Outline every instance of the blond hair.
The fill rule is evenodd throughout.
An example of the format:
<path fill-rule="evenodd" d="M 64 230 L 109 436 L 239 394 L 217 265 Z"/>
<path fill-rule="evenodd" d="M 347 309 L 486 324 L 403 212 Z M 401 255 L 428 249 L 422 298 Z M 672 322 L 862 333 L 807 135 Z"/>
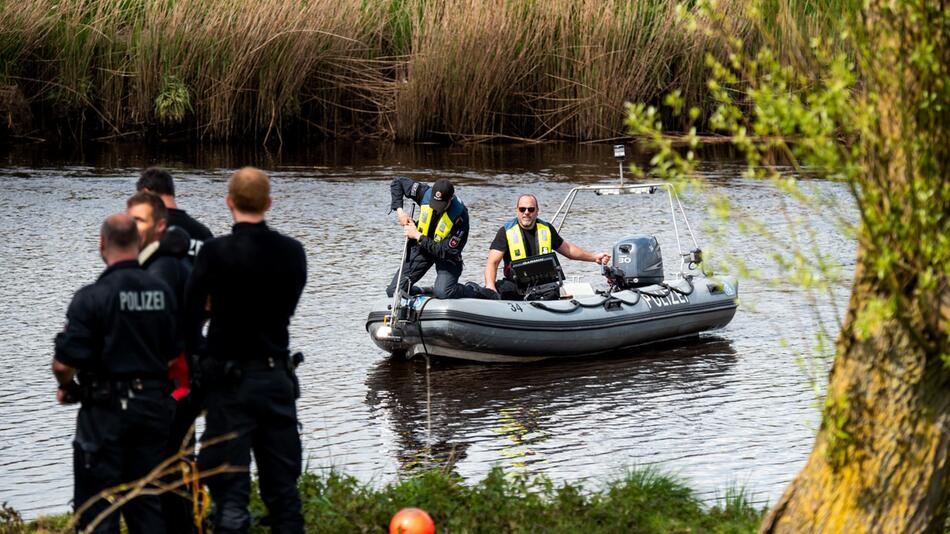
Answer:
<path fill-rule="evenodd" d="M 270 200 L 270 181 L 267 175 L 259 169 L 252 167 L 244 167 L 231 175 L 228 186 L 228 193 L 232 200 L 236 209 L 242 212 L 256 214 L 262 214 L 268 209 Z"/>

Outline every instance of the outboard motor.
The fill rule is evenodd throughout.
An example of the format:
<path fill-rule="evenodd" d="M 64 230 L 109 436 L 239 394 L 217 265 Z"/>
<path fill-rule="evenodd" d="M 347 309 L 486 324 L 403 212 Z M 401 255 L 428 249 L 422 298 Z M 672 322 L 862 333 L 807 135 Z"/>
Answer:
<path fill-rule="evenodd" d="M 604 268 L 604 273 L 612 285 L 624 289 L 641 287 L 662 283 L 664 275 L 660 245 L 654 236 L 639 235 L 625 238 L 617 242 L 613 249 L 613 262 L 612 266 Z"/>

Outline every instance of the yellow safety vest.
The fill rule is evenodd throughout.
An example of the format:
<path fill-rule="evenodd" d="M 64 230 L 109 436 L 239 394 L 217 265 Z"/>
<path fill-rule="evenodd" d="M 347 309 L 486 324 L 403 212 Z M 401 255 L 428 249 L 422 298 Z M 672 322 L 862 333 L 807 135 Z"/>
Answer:
<path fill-rule="evenodd" d="M 506 235 L 509 253 L 512 261 L 523 259 L 527 257 L 526 250 L 520 225 L 515 220 L 513 225 L 509 223 L 506 230 Z M 536 233 L 538 245 L 538 255 L 550 253 L 552 248 L 552 234 L 550 228 L 544 223 L 536 220 Z"/>
<path fill-rule="evenodd" d="M 447 209 L 442 215 L 436 228 L 434 236 L 432 238 L 434 242 L 438 243 L 448 236 L 453 226 L 453 222 L 448 213 Z M 421 205 L 421 212 L 419 220 L 417 224 L 417 228 L 421 234 L 428 235 L 429 228 L 433 214 L 433 209 L 427 204 Z"/>

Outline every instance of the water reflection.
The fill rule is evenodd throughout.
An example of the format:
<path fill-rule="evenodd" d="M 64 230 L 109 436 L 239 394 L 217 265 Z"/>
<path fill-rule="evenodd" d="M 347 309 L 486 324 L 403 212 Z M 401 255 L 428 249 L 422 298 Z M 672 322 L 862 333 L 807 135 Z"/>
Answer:
<path fill-rule="evenodd" d="M 681 402 L 698 401 L 720 389 L 731 373 L 738 358 L 730 340 L 713 336 L 641 348 L 636 351 L 599 358 L 544 362 L 528 367 L 521 365 L 480 365 L 439 360 L 384 360 L 375 365 L 368 376 L 366 401 L 374 417 L 386 420 L 397 439 L 396 453 L 402 470 L 444 468 L 467 458 L 467 450 L 478 441 L 493 441 L 501 444 L 499 452 L 510 467 L 531 467 L 563 452 L 568 443 L 552 443 L 551 435 L 582 433 L 591 429 L 591 422 L 577 413 L 596 414 L 597 421 L 616 421 L 630 427 L 629 440 L 617 439 L 613 444 L 617 452 L 640 444 L 637 430 L 670 420 L 662 398 Z"/>

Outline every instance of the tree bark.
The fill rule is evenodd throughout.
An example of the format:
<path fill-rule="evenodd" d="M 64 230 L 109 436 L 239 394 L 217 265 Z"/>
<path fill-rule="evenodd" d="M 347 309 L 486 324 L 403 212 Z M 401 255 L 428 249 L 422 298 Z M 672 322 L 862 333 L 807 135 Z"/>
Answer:
<path fill-rule="evenodd" d="M 950 441 L 950 394 L 941 360 L 923 352 L 906 329 L 893 318 L 882 321 L 866 335 L 859 332 L 855 322 L 864 311 L 863 306 L 876 294 L 875 282 L 859 260 L 847 318 L 838 341 L 837 358 L 832 368 L 822 426 L 806 465 L 767 516 L 760 529 L 760 533 L 845 532 L 942 532 L 945 519 Z M 945 290 L 933 313 L 941 314 L 948 301 Z"/>

